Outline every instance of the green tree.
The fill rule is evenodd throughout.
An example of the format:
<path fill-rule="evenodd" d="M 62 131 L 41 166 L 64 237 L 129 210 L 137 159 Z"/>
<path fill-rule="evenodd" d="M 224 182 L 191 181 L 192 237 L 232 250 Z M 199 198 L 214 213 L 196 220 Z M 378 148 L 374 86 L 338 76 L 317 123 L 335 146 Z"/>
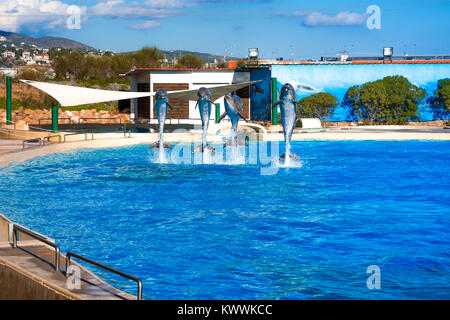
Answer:
<path fill-rule="evenodd" d="M 145 47 L 140 50 L 130 53 L 112 54 L 101 56 L 96 56 L 90 55 L 85 52 L 77 50 L 55 50 L 51 51 L 52 61 L 52 65 L 58 78 L 63 79 L 69 78 L 73 80 L 98 80 L 108 78 L 116 78 L 118 74 L 125 73 L 135 66 L 147 68 L 157 68 L 161 66 L 164 56 L 157 48 L 151 47 Z"/>
<path fill-rule="evenodd" d="M 360 94 L 360 100 L 358 105 L 357 103 L 357 109 L 356 113 L 360 115 L 361 119 L 363 122 L 372 124 L 376 121 L 380 120 L 386 107 L 387 102 L 387 98 L 385 88 L 381 82 L 377 81 L 373 82 L 369 82 L 362 86 Z"/>
<path fill-rule="evenodd" d="M 245 66 L 247 62 L 245 61 L 247 60 L 241 59 L 240 59 L 237 64 L 237 67 Z"/>
<path fill-rule="evenodd" d="M 227 68 L 228 66 L 228 64 L 226 62 L 222 61 L 223 62 L 219 62 L 216 66 L 218 68 Z"/>
<path fill-rule="evenodd" d="M 187 54 L 182 56 L 181 56 L 176 67 L 179 68 L 201 68 L 204 66 L 205 62 L 196 55 L 194 54 Z"/>
<path fill-rule="evenodd" d="M 161 67 L 162 61 L 164 58 L 164 54 L 159 51 L 156 47 L 145 47 L 140 50 L 132 54 L 132 62 L 134 66 L 146 68 L 156 68 Z"/>
<path fill-rule="evenodd" d="M 299 117 L 306 118 L 319 118 L 322 122 L 326 122 L 331 115 L 334 114 L 335 110 L 339 103 L 339 101 L 336 97 L 329 93 L 320 92 L 322 93 L 313 94 L 307 97 L 301 99 L 298 103 L 297 113 Z"/>
<path fill-rule="evenodd" d="M 450 117 L 450 78 L 445 78 L 447 79 L 442 79 L 438 81 L 437 89 L 434 92 L 433 96 L 429 97 L 428 102 L 430 108 L 433 113 L 434 119 L 445 119 Z"/>
<path fill-rule="evenodd" d="M 21 79 L 28 80 L 41 81 L 45 81 L 46 77 L 45 77 L 44 73 L 32 68 L 28 68 L 23 70 L 19 73 L 19 78 Z"/>
<path fill-rule="evenodd" d="M 349 88 L 344 97 L 342 106 L 348 107 L 351 119 L 372 124 L 376 122 L 381 122 L 389 124 L 403 124 L 410 120 L 416 120 L 419 112 L 418 105 L 426 96 L 425 90 L 412 84 L 404 76 L 389 76 L 382 79 Z"/>
<path fill-rule="evenodd" d="M 407 78 L 400 76 L 388 76 L 381 80 L 385 89 L 387 100 L 387 104 L 383 116 L 386 123 L 393 124 L 404 124 L 409 120 L 418 120 L 419 109 L 418 105 L 426 96 L 426 91 L 422 88 L 410 83 Z"/>

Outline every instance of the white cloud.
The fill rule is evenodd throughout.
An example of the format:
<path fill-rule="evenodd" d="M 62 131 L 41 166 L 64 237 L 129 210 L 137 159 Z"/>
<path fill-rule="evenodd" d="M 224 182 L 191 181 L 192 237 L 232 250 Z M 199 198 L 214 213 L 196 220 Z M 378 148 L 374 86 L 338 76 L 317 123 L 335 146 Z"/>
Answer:
<path fill-rule="evenodd" d="M 101 0 L 92 5 L 92 0 L 0 0 L 0 30 L 16 32 L 24 28 L 38 30 L 54 28 L 60 26 L 65 26 L 68 17 L 67 10 L 73 3 L 79 4 L 81 11 L 81 16 L 84 21 L 89 17 L 122 18 L 136 20 L 147 20 L 149 21 L 134 26 L 145 28 L 155 27 L 160 24 L 155 19 L 181 14 L 183 8 L 196 6 L 196 2 L 187 0 L 145 0 L 141 1 L 133 0 L 128 1 L 124 0 Z M 84 1 L 86 5 L 81 5 Z"/>
<path fill-rule="evenodd" d="M 131 26 L 132 28 L 140 30 L 144 29 L 148 29 L 158 27 L 161 25 L 160 22 L 153 20 L 150 20 Z"/>
<path fill-rule="evenodd" d="M 56 26 L 65 25 L 68 16 L 67 10 L 70 5 L 58 0 L 9 0 L 0 2 L 0 30 L 16 32 L 20 30 L 24 26 L 32 26 L 41 29 L 49 29 Z M 82 15 L 86 11 L 86 7 L 80 7 Z"/>
<path fill-rule="evenodd" d="M 312 27 L 321 26 L 349 26 L 362 25 L 365 21 L 367 17 L 365 13 L 360 13 L 344 11 L 339 13 L 335 15 L 329 15 L 319 12 L 305 13 L 297 11 L 291 15 L 293 16 L 302 18 L 302 23 L 306 26 Z"/>
<path fill-rule="evenodd" d="M 178 10 L 186 7 L 191 7 L 195 5 L 194 3 L 188 1 L 184 2 L 177 0 L 147 0 L 143 2 L 132 1 L 128 2 L 124 0 L 107 0 L 94 5 L 89 11 L 89 15 L 98 16 L 118 17 L 132 19 L 137 19 L 145 17 L 150 18 L 160 18 L 178 14 L 182 11 Z"/>

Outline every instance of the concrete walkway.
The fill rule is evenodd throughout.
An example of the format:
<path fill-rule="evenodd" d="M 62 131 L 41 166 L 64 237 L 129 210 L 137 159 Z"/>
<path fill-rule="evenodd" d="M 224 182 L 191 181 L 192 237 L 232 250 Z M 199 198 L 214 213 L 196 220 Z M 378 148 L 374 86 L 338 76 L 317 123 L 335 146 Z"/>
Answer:
<path fill-rule="evenodd" d="M 95 300 L 135 300 L 135 297 L 126 293 L 120 291 L 107 284 L 85 268 L 80 267 L 81 271 L 81 284 L 80 289 L 76 289 L 70 290 L 67 285 L 67 280 L 64 275 L 65 269 L 65 256 L 61 255 L 61 271 L 55 271 L 54 267 L 55 255 L 54 249 L 42 244 L 33 243 L 23 244 L 19 242 L 18 247 L 14 248 L 9 245 L 4 245 L 0 246 L 0 275 L 2 286 L 0 293 L 0 299 L 43 299 L 47 298 L 56 299 Z M 19 277 L 27 280 L 15 281 L 7 280 Z M 71 261 L 71 265 L 79 265 Z M 46 287 L 45 291 L 40 288 Z"/>
<path fill-rule="evenodd" d="M 1 139 L 0 140 L 0 155 L 6 153 L 13 151 L 18 151 L 22 150 L 22 142 L 21 140 Z"/>

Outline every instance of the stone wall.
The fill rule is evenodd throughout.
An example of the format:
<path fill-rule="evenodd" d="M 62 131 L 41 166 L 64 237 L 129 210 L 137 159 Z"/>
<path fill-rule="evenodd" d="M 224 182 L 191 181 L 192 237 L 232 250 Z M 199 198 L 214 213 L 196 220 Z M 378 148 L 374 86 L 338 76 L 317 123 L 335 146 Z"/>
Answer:
<path fill-rule="evenodd" d="M 81 123 L 119 123 L 119 120 L 111 119 L 105 119 L 106 118 L 122 118 L 122 123 L 129 122 L 129 113 L 120 113 L 116 110 L 112 111 L 104 110 L 96 111 L 96 109 L 90 109 L 78 111 L 65 111 L 63 108 L 59 110 L 59 123 L 61 124 L 74 123 L 72 124 Z M 25 109 L 21 107 L 21 108 L 12 111 L 12 121 L 21 127 L 25 124 L 32 125 L 37 125 L 41 119 L 40 124 L 47 124 L 51 123 L 51 109 Z M 0 109 L 0 121 L 4 121 L 6 117 L 6 109 Z M 84 120 L 79 118 L 104 118 L 105 120 L 95 119 Z"/>

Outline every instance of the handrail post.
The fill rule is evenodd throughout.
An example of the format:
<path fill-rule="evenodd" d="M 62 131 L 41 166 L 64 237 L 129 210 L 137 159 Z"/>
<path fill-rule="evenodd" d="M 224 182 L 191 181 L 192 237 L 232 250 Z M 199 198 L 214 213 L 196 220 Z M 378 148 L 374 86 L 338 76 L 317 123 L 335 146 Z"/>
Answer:
<path fill-rule="evenodd" d="M 20 231 L 54 248 L 55 250 L 55 271 L 59 271 L 60 269 L 60 251 L 59 246 L 58 246 L 42 236 L 32 231 L 15 224 L 13 224 L 13 248 L 17 248 L 18 236 L 18 231 Z"/>
<path fill-rule="evenodd" d="M 55 261 L 56 259 L 55 265 L 55 269 L 56 271 L 60 270 L 60 250 L 58 246 L 56 246 L 55 249 Z"/>
<path fill-rule="evenodd" d="M 13 248 L 17 248 L 18 234 L 18 230 L 13 227 Z"/>
<path fill-rule="evenodd" d="M 120 271 L 107 266 L 103 264 L 75 253 L 69 251 L 69 252 L 66 253 L 66 268 L 65 277 L 67 278 L 69 275 L 68 270 L 70 266 L 71 262 L 71 258 L 72 256 L 85 262 L 113 273 L 121 276 L 128 279 L 136 282 L 138 286 L 138 290 L 137 297 L 138 300 L 142 300 L 142 282 L 140 279 Z"/>
<path fill-rule="evenodd" d="M 8 76 L 6 78 L 6 122 L 7 124 L 11 124 L 12 120 L 12 77 Z"/>
<path fill-rule="evenodd" d="M 59 101 L 58 103 L 57 101 L 56 106 L 52 106 L 52 132 L 54 133 L 58 132 L 58 119 Z"/>
<path fill-rule="evenodd" d="M 276 108 L 272 108 L 273 104 L 275 104 L 277 100 L 277 78 L 273 77 L 272 79 L 271 77 L 271 92 L 272 102 L 271 106 L 272 116 L 272 125 L 277 125 L 278 123 L 278 109 Z"/>

